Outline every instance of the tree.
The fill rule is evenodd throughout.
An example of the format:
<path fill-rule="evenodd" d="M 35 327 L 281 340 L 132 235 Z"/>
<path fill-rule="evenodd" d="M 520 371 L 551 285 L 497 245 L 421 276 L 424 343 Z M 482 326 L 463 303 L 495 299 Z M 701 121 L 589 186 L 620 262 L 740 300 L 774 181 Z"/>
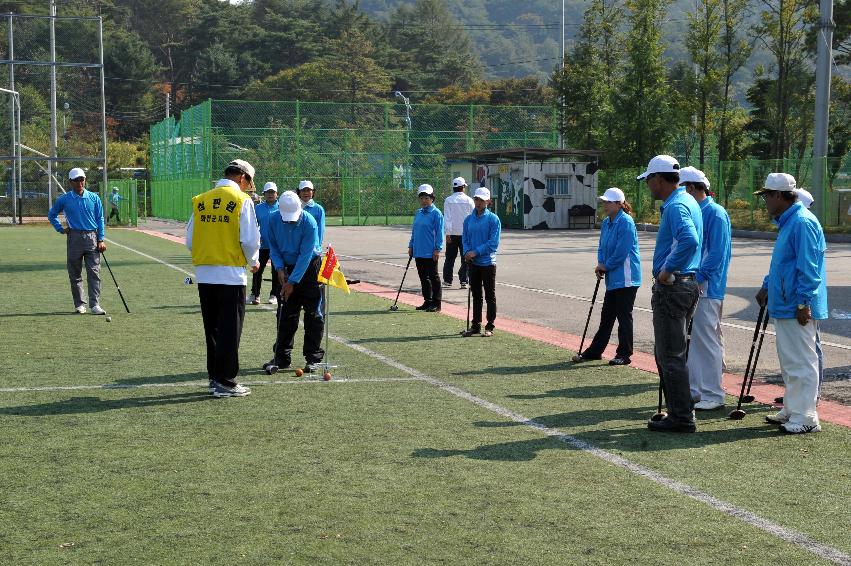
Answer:
<path fill-rule="evenodd" d="M 670 120 L 669 84 L 665 72 L 662 59 L 664 46 L 661 40 L 661 29 L 665 15 L 665 2 L 661 0 L 627 0 L 626 5 L 631 12 L 629 16 L 630 28 L 626 41 L 627 60 L 625 70 L 614 97 L 614 113 L 619 119 L 614 137 L 615 145 L 610 152 L 615 162 L 627 165 L 639 165 L 647 161 L 648 157 L 665 149 L 675 130 Z"/>
<path fill-rule="evenodd" d="M 399 50 L 404 55 L 395 62 L 386 62 L 396 77 L 396 88 L 403 89 L 435 90 L 453 84 L 467 88 L 482 75 L 478 59 L 472 50 L 470 39 L 466 32 L 459 28 L 454 18 L 449 12 L 446 0 L 417 0 L 413 5 L 401 4 L 388 23 L 388 38 L 391 46 Z"/>
<path fill-rule="evenodd" d="M 721 32 L 719 47 L 719 55 L 723 87 L 718 134 L 718 156 L 720 161 L 730 160 L 733 152 L 731 142 L 729 138 L 729 125 L 732 119 L 731 111 L 733 107 L 732 92 L 732 83 L 733 77 L 749 59 L 753 46 L 742 37 L 747 7 L 747 0 L 721 0 L 722 15 Z"/>
<path fill-rule="evenodd" d="M 760 14 L 760 21 L 755 28 L 761 41 L 774 58 L 773 69 L 776 77 L 773 94 L 774 122 L 772 129 L 776 134 L 776 138 L 770 140 L 769 158 L 783 158 L 789 154 L 791 142 L 788 128 L 794 89 L 796 85 L 793 77 L 802 71 L 805 59 L 806 25 L 814 20 L 817 14 L 817 5 L 807 0 L 759 0 L 763 8 Z"/>
<path fill-rule="evenodd" d="M 696 71 L 697 100 L 697 127 L 699 139 L 699 165 L 703 168 L 705 158 L 707 129 L 710 110 L 716 99 L 720 85 L 719 62 L 716 46 L 721 33 L 722 17 L 722 0 L 697 0 L 695 12 L 687 14 L 689 29 L 687 37 L 687 49 Z"/>
<path fill-rule="evenodd" d="M 157 113 L 151 112 L 155 94 L 152 88 L 161 69 L 156 63 L 153 54 L 137 33 L 116 27 L 105 34 L 104 47 L 104 57 L 105 73 L 109 78 L 108 87 L 105 92 L 107 113 L 114 116 L 119 114 L 122 118 L 116 132 L 120 139 L 134 139 L 143 133 L 147 126 L 162 117 Z"/>

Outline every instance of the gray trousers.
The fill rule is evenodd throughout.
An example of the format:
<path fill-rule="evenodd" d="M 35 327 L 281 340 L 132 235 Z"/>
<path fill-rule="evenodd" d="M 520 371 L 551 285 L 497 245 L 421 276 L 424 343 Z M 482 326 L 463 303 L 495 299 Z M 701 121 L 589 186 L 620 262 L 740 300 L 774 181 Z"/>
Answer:
<path fill-rule="evenodd" d="M 672 285 L 654 284 L 651 298 L 655 343 L 654 351 L 666 402 L 668 418 L 679 423 L 690 423 L 694 421 L 693 415 L 694 403 L 690 391 L 689 373 L 686 361 L 687 357 L 686 348 L 687 320 L 692 317 L 699 298 L 699 291 L 695 280 L 678 280 Z"/>
<path fill-rule="evenodd" d="M 95 231 L 81 231 L 71 229 L 67 235 L 67 269 L 75 308 L 85 305 L 82 277 L 82 269 L 84 259 L 87 275 L 87 280 L 89 296 L 89 306 L 93 307 L 99 304 L 101 282 L 100 275 L 100 254 L 97 249 L 97 237 Z"/>

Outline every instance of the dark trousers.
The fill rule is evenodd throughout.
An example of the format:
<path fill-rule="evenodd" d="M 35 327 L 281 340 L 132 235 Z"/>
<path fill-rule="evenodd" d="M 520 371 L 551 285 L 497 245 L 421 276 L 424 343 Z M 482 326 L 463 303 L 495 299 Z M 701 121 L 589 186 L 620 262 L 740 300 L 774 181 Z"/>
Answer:
<path fill-rule="evenodd" d="M 471 329 L 480 329 L 482 320 L 483 295 L 482 291 L 484 290 L 484 298 L 486 305 L 486 330 L 493 330 L 497 311 L 495 292 L 495 287 L 496 265 L 484 266 L 478 266 L 474 264 L 469 264 L 470 287 L 473 300 Z"/>
<path fill-rule="evenodd" d="M 426 303 L 440 306 L 442 298 L 441 284 L 437 269 L 437 262 L 431 258 L 415 258 L 417 270 L 421 284 L 422 294 Z"/>
<path fill-rule="evenodd" d="M 616 319 L 618 323 L 618 345 L 616 353 L 616 357 L 629 359 L 633 352 L 633 321 L 632 312 L 638 287 L 626 287 L 605 292 L 601 313 L 600 325 L 590 345 L 581 353 L 584 357 L 593 359 L 600 358 L 607 345 Z"/>
<path fill-rule="evenodd" d="M 455 261 L 459 254 L 463 256 L 462 243 L 462 236 L 458 235 L 449 235 L 448 240 L 446 244 L 445 257 L 443 269 L 443 280 L 448 283 L 452 284 Z M 460 283 L 468 283 L 468 263 L 461 257 L 460 266 L 458 273 Z"/>
<path fill-rule="evenodd" d="M 116 207 L 112 207 L 109 216 L 108 215 L 107 221 L 111 220 L 113 216 L 113 214 L 116 218 L 118 223 L 120 224 L 121 222 L 119 211 L 120 210 Z"/>
<path fill-rule="evenodd" d="M 245 286 L 198 283 L 198 288 L 207 349 L 207 368 L 209 379 L 231 387 L 236 385 L 235 379 L 239 370 L 238 354 L 245 313 Z"/>
<path fill-rule="evenodd" d="M 275 363 L 280 367 L 287 367 L 291 364 L 295 333 L 298 329 L 300 312 L 304 309 L 304 335 L 303 354 L 307 363 L 312 364 L 321 362 L 324 356 L 324 350 L 321 345 L 324 328 L 324 318 L 320 307 L 321 295 L 321 289 L 317 279 L 321 258 L 315 257 L 299 283 L 294 284 L 294 290 L 287 300 L 279 302 L 278 313 L 278 325 L 277 340 L 274 347 L 275 353 Z M 287 272 L 291 273 L 294 266 L 286 266 Z"/>
<path fill-rule="evenodd" d="M 653 320 L 655 344 L 654 352 L 666 401 L 667 412 L 670 419 L 677 422 L 693 422 L 693 414 L 694 404 L 690 391 L 687 363 L 687 321 L 693 316 L 699 297 L 699 290 L 697 284 L 693 279 L 685 280 L 677 279 L 673 285 L 654 284 L 651 303 L 653 311 Z"/>
<path fill-rule="evenodd" d="M 251 294 L 258 298 L 260 293 L 263 279 L 263 276 L 266 266 L 270 259 L 270 250 L 261 248 L 259 251 L 259 268 L 257 272 L 253 274 Z M 272 284 L 271 295 L 280 298 L 281 285 L 276 273 L 275 267 L 273 264 L 271 269 L 272 275 Z"/>

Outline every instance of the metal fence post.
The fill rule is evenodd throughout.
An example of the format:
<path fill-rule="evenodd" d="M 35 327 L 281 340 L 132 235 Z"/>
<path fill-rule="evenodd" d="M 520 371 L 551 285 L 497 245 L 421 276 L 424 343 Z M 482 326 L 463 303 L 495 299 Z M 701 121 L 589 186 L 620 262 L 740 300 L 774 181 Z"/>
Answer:
<path fill-rule="evenodd" d="M 295 118 L 295 150 L 296 172 L 296 177 L 300 179 L 301 177 L 301 158 L 300 135 L 301 131 L 300 108 L 300 101 L 296 99 Z"/>

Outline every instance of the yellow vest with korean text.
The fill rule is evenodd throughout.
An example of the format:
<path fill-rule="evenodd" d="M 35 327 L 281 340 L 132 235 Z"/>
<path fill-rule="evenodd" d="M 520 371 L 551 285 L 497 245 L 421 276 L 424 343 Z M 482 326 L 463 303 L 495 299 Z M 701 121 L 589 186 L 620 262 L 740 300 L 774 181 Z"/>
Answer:
<path fill-rule="evenodd" d="M 245 193 L 228 185 L 222 185 L 192 198 L 193 216 L 192 255 L 193 265 L 246 266 L 247 260 L 240 244 L 240 214 L 245 200 L 249 198 Z"/>

